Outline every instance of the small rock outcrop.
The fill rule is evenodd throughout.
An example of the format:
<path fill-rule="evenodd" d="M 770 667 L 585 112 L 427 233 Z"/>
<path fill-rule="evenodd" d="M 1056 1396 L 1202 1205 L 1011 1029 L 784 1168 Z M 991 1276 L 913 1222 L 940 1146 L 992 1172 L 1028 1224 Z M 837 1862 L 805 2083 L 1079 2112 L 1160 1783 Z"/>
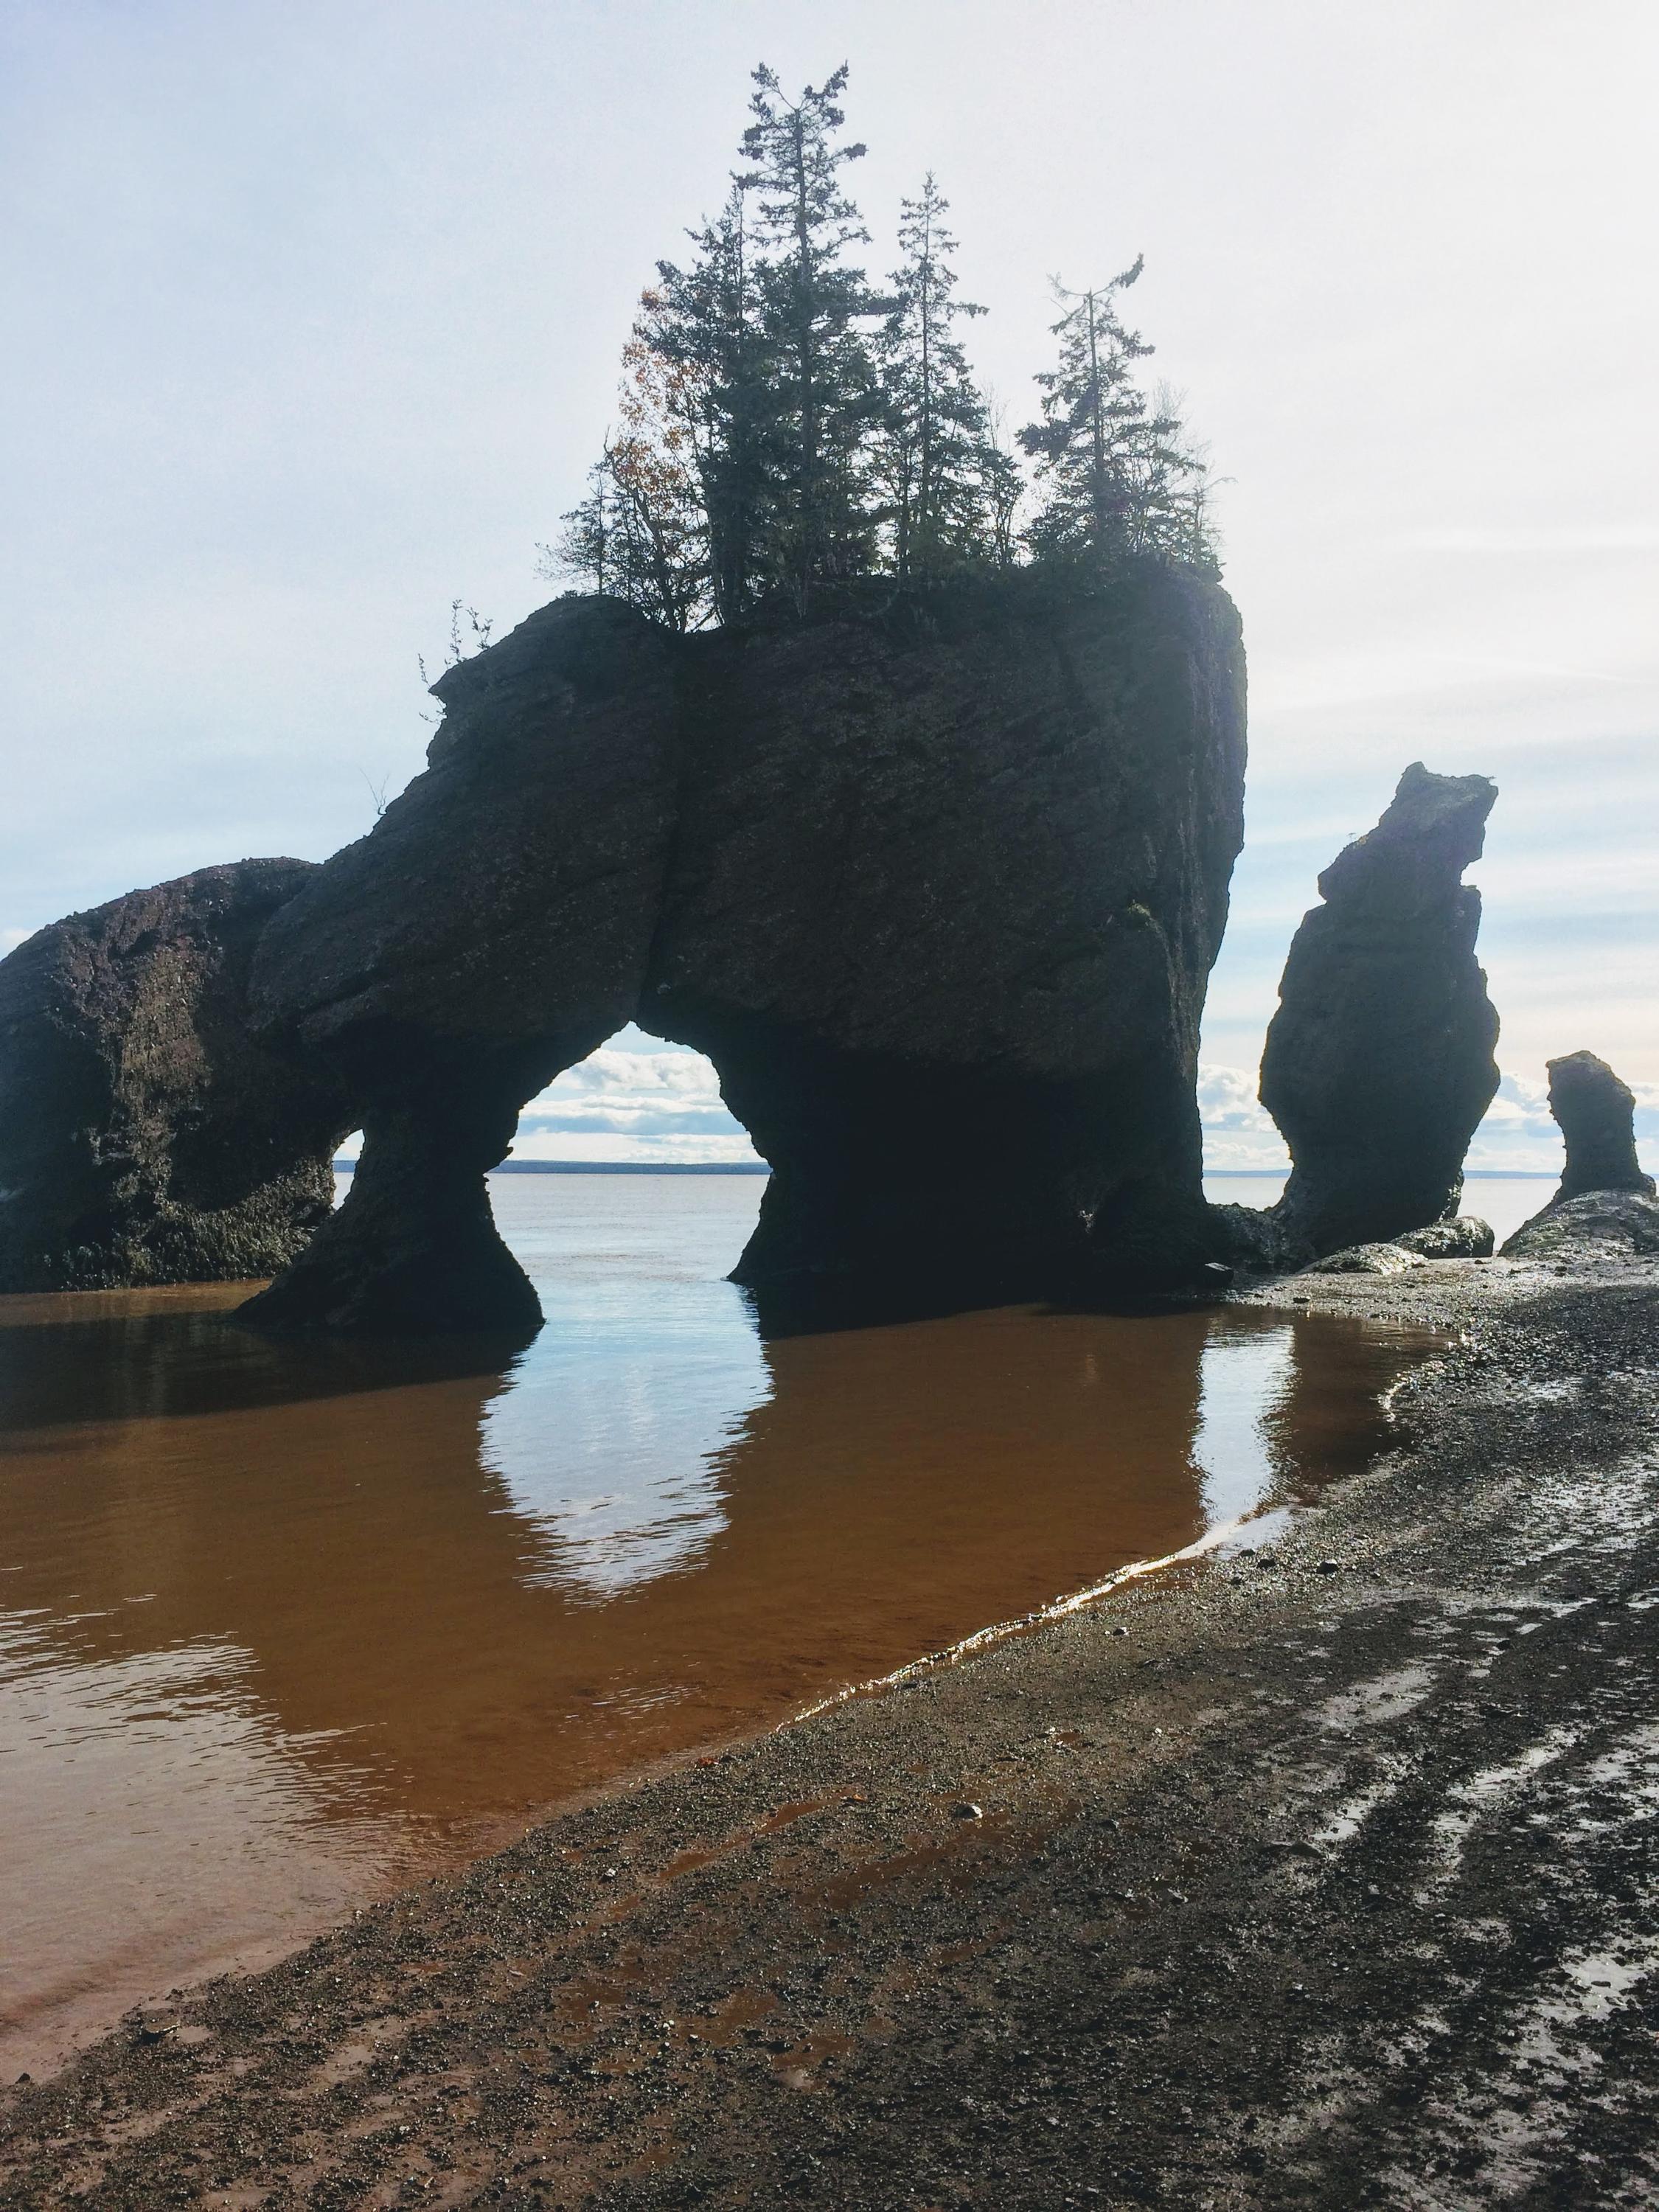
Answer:
<path fill-rule="evenodd" d="M 1502 1247 L 1502 1257 L 1574 1265 L 1583 1261 L 1659 1253 L 1659 1200 L 1637 1190 L 1593 1191 L 1547 1206 L 1517 1230 Z"/>
<path fill-rule="evenodd" d="M 1059 592 L 1034 574 L 917 605 L 853 596 L 807 624 L 673 638 L 614 599 L 566 597 L 439 683 L 445 718 L 420 775 L 366 838 L 331 860 L 265 933 L 252 988 L 268 1034 L 330 1066 L 361 1106 L 365 1151 L 349 1197 L 299 1261 L 246 1311 L 277 1328 L 480 1328 L 534 1323 L 534 1294 L 492 1229 L 483 1175 L 507 1150 L 520 1105 L 628 1022 L 703 1052 L 774 1174 L 736 1279 L 767 1297 L 837 1300 L 854 1314 L 901 1290 L 966 1304 L 1047 1291 L 1195 1280 L 1210 1258 L 1194 1085 L 1198 1024 L 1243 829 L 1243 667 L 1237 613 L 1218 586 L 1152 564 L 1095 594 Z"/>
<path fill-rule="evenodd" d="M 1294 1165 L 1274 1218 L 1287 1245 L 1314 1255 L 1390 1239 L 1456 1215 L 1467 1147 L 1499 1084 L 1493 1053 L 1498 1025 L 1474 951 L 1480 914 L 1480 892 L 1462 882 L 1462 870 L 1480 854 L 1496 787 L 1485 776 L 1439 776 L 1417 763 L 1407 769 L 1377 827 L 1347 847 L 1318 878 L 1324 904 L 1307 914 L 1291 945 L 1261 1065 L 1260 1096 L 1288 1144 Z"/>
<path fill-rule="evenodd" d="M 1656 1182 L 1640 1168 L 1634 1140 L 1634 1095 L 1608 1065 L 1592 1053 L 1582 1050 L 1547 1062 L 1549 1109 L 1563 1133 L 1566 1157 L 1562 1179 L 1553 1202 L 1558 1205 L 1591 1192 L 1633 1191 L 1654 1197 Z"/>
<path fill-rule="evenodd" d="M 1492 1257 L 1495 1246 L 1495 1234 L 1490 1224 L 1474 1216 L 1459 1215 L 1401 1235 L 1395 1241 L 1400 1247 L 1423 1258 L 1433 1260 L 1479 1259 Z"/>
<path fill-rule="evenodd" d="M 269 921 L 316 873 L 313 864 L 280 858 L 213 867 L 128 896 L 42 929 L 0 963 L 0 1291 L 16 1292 L 257 1278 L 286 1267 L 331 1212 L 333 1146 L 352 1123 L 329 1070 L 299 1068 L 252 1034 L 246 1007 L 247 974 L 257 939 Z"/>
<path fill-rule="evenodd" d="M 1659 1249 L 1659 1213 L 1655 1182 L 1640 1167 L 1634 1142 L 1634 1095 L 1606 1062 L 1586 1050 L 1548 1061 L 1550 1109 L 1563 1133 L 1566 1155 L 1562 1181 L 1545 1207 L 1516 1231 L 1502 1248 L 1504 1257 L 1562 1260 L 1620 1250 L 1643 1253 Z"/>
<path fill-rule="evenodd" d="M 1422 1257 L 1395 1242 L 1372 1242 L 1341 1249 L 1310 1263 L 1302 1273 L 1317 1274 L 1361 1274 L 1382 1277 L 1395 1277 L 1412 1271 L 1423 1264 Z"/>

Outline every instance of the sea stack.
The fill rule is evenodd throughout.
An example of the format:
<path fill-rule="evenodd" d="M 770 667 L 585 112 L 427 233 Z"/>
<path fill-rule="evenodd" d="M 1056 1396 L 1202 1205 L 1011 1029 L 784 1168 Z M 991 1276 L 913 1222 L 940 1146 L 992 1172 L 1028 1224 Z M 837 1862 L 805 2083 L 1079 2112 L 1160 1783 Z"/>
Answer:
<path fill-rule="evenodd" d="M 1550 1109 L 1565 1139 L 1566 1157 L 1562 1181 L 1545 1207 L 1522 1224 L 1502 1248 L 1504 1257 L 1563 1261 L 1624 1250 L 1639 1253 L 1659 1250 L 1659 1212 L 1654 1180 L 1642 1170 L 1636 1152 L 1633 1131 L 1634 1095 L 1606 1063 L 1586 1050 L 1548 1061 Z"/>
<path fill-rule="evenodd" d="M 1493 1054 L 1499 1027 L 1474 951 L 1481 910 L 1479 891 L 1462 883 L 1462 870 L 1480 854 L 1497 787 L 1483 775 L 1444 776 L 1413 763 L 1376 828 L 1346 848 L 1317 879 L 1324 903 L 1307 914 L 1292 941 L 1262 1061 L 1259 1096 L 1285 1139 L 1294 1165 L 1273 1219 L 1288 1250 L 1322 1255 L 1348 1246 L 1386 1241 L 1456 1215 L 1468 1146 L 1499 1084 Z"/>
<path fill-rule="evenodd" d="M 1215 583 L 1150 561 L 1087 590 L 1028 573 L 907 603 L 884 588 L 824 595 L 814 617 L 678 637 L 614 599 L 567 596 L 441 680 L 445 717 L 421 775 L 365 838 L 328 861 L 263 938 L 252 988 L 267 1034 L 334 1068 L 361 1107 L 365 1152 L 350 1196 L 296 1264 L 246 1314 L 282 1330 L 520 1327 L 534 1297 L 491 1227 L 483 1174 L 508 1146 L 520 1105 L 627 1023 L 704 1052 L 774 1173 L 737 1279 L 763 1297 L 866 1315 L 896 1296 L 957 1303 L 1200 1279 L 1211 1253 L 1194 1089 L 1198 1026 L 1242 832 L 1245 674 L 1237 613 Z"/>
<path fill-rule="evenodd" d="M 252 1035 L 246 1010 L 246 975 L 259 932 L 315 872 L 312 863 L 273 858 L 209 868 L 125 896 L 43 928 L 0 963 L 0 1291 L 40 1291 L 266 1277 L 289 1264 L 331 1211 L 333 1146 L 353 1124 L 326 1066 L 299 1067 Z"/>
<path fill-rule="evenodd" d="M 1635 1191 L 1654 1197 L 1656 1182 L 1640 1169 L 1633 1135 L 1634 1095 L 1607 1063 L 1589 1051 L 1582 1050 L 1547 1062 L 1549 1110 L 1561 1128 L 1565 1146 L 1565 1166 L 1553 1203 L 1560 1204 L 1591 1191 Z"/>

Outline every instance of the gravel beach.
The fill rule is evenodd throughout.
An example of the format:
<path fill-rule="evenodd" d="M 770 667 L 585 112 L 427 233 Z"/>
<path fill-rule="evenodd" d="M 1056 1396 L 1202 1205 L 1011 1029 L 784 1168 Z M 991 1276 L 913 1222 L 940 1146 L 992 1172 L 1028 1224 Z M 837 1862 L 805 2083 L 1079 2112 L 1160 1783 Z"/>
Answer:
<path fill-rule="evenodd" d="M 1204 1559 L 1126 1584 L 1097 1603 L 717 1755 L 657 1773 L 542 1826 L 501 1855 L 377 1906 L 260 1976 L 223 1979 L 132 2017 L 56 2079 L 0 2091 L 0 2203 L 146 2212 L 161 2206 L 821 2207 L 1566 2207 L 1650 2203 L 1659 2191 L 1659 1712 L 1653 1674 L 1659 1638 L 1659 1263 L 1557 1269 L 1502 1261 L 1429 1263 L 1396 1278 L 1304 1275 L 1248 1297 L 1437 1327 L 1450 1346 L 1399 1388 L 1391 1447 L 1370 1470 Z"/>

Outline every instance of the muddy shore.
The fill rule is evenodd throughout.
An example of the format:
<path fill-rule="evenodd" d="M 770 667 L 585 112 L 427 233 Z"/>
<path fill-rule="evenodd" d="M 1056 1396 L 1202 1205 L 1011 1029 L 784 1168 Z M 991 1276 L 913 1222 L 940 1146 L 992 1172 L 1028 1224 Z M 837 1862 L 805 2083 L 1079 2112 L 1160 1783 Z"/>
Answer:
<path fill-rule="evenodd" d="M 1266 1541 L 1127 1586 L 1091 1608 L 720 1756 L 658 1775 L 548 1824 L 467 1874 L 378 1905 L 264 1975 L 218 1982 L 128 2022 L 55 2080 L 0 2091 L 0 2202 L 9 2207 L 673 2206 L 1595 2206 L 1650 2203 L 1659 2187 L 1659 1719 L 1653 1672 L 1659 1637 L 1659 1267 L 1631 1263 L 1572 1275 L 1503 1262 L 1449 1262 L 1394 1279 L 1304 1277 L 1253 1296 L 1441 1326 L 1457 1341 L 1397 1393 L 1394 1448 Z"/>

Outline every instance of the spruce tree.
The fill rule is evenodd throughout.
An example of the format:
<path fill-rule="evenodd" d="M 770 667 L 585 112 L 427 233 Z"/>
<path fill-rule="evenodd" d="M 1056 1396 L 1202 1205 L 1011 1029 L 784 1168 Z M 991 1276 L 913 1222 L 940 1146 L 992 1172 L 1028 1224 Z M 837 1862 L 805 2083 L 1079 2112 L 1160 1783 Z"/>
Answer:
<path fill-rule="evenodd" d="M 876 313 L 862 270 L 846 264 L 845 252 L 869 238 L 856 207 L 842 189 L 841 171 L 866 151 L 862 144 L 836 145 L 846 118 L 837 102 L 848 76 L 845 64 L 818 89 L 808 86 L 796 102 L 785 99 L 775 72 L 759 67 L 741 149 L 753 168 L 743 181 L 757 193 L 758 339 L 763 400 L 757 459 L 770 493 L 757 565 L 764 580 L 787 589 L 803 610 L 817 581 L 864 572 L 873 560 L 874 520 L 868 477 L 867 440 L 879 406 L 879 392 L 860 321 Z"/>
<path fill-rule="evenodd" d="M 570 576 L 579 579 L 601 595 L 614 588 L 612 513 L 616 499 L 606 459 L 603 458 L 588 470 L 588 494 L 576 507 L 560 516 L 561 532 L 553 543 L 538 544 L 538 572 L 550 578 Z"/>
<path fill-rule="evenodd" d="M 690 431 L 706 523 L 708 586 L 714 617 L 725 623 L 742 620 L 753 605 L 769 496 L 763 434 L 769 410 L 767 361 L 759 324 L 754 252 L 747 218 L 747 183 L 736 179 L 720 215 L 690 234 L 698 251 L 687 267 L 660 261 L 658 284 L 643 295 L 632 342 L 659 358 L 680 415 Z"/>
<path fill-rule="evenodd" d="M 934 580 L 988 556 L 994 538 L 987 472 L 994 470 L 987 410 L 953 326 L 958 318 L 981 316 L 985 309 L 954 297 L 957 277 L 949 261 L 957 245 L 944 223 L 948 206 L 930 172 L 919 199 L 903 199 L 898 234 L 903 261 L 892 274 L 889 314 L 878 343 L 884 413 L 877 446 L 880 477 L 890 504 L 893 567 L 901 580 Z"/>
<path fill-rule="evenodd" d="M 1184 441 L 1182 425 L 1173 412 L 1152 407 L 1134 379 L 1134 365 L 1154 350 L 1120 315 L 1117 300 L 1142 274 L 1140 258 L 1107 285 L 1075 294 L 1054 279 L 1054 295 L 1066 310 L 1051 329 L 1060 342 L 1057 368 L 1038 375 L 1043 419 L 1019 432 L 1020 445 L 1037 459 L 1037 477 L 1048 495 L 1027 537 L 1039 556 L 1115 557 L 1143 551 L 1187 559 L 1195 542 L 1210 556 L 1193 489 L 1203 478 L 1205 464 Z"/>

